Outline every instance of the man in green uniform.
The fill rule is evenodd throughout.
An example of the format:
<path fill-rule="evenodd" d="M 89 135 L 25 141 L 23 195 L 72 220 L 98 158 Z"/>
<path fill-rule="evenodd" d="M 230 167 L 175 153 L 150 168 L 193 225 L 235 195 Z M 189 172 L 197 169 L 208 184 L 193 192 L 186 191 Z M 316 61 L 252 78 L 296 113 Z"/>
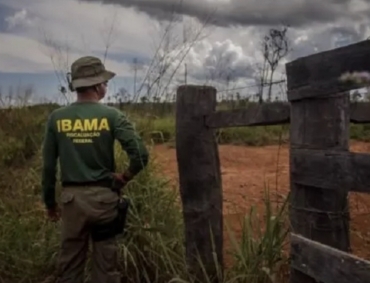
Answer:
<path fill-rule="evenodd" d="M 92 232 L 114 221 L 118 214 L 117 206 L 119 199 L 119 195 L 111 189 L 113 181 L 122 187 L 146 166 L 148 162 L 148 152 L 143 142 L 123 113 L 115 108 L 99 103 L 106 93 L 108 81 L 116 75 L 112 72 L 107 70 L 97 57 L 86 56 L 75 61 L 71 67 L 71 76 L 70 89 L 77 92 L 77 101 L 68 106 L 57 109 L 50 114 L 47 122 L 43 147 L 43 163 L 42 186 L 43 198 L 50 220 L 57 221 L 61 215 L 62 222 L 61 241 L 61 248 L 59 260 L 59 283 L 83 283 L 84 269 L 89 240 Z M 121 281 L 117 266 L 118 249 L 114 234 L 99 240 L 93 240 L 92 267 L 91 283 L 117 283 Z M 114 147 L 114 140 L 118 140 L 130 159 L 129 167 L 124 173 L 115 173 Z M 56 170 L 58 158 L 60 166 L 62 187 L 60 209 L 55 199 Z"/>

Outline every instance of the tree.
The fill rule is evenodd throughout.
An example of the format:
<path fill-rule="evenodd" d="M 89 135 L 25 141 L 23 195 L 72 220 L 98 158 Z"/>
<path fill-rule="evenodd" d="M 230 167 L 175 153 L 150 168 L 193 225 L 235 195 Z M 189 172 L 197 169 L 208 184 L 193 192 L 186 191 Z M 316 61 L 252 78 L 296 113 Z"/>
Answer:
<path fill-rule="evenodd" d="M 131 68 L 134 72 L 134 76 L 133 91 L 133 95 L 135 98 L 137 91 L 137 75 L 138 71 L 140 71 L 144 69 L 144 68 L 143 64 L 139 63 L 138 59 L 135 57 L 132 62 L 132 64 Z"/>
<path fill-rule="evenodd" d="M 281 29 L 275 28 L 269 29 L 268 34 L 264 36 L 262 43 L 262 52 L 264 60 L 263 68 L 262 73 L 263 77 L 262 84 L 266 83 L 265 76 L 267 76 L 266 69 L 266 62 L 268 66 L 269 77 L 268 84 L 269 84 L 268 93 L 268 101 L 271 101 L 272 93 L 273 77 L 276 70 L 282 58 L 286 56 L 290 50 L 289 45 L 289 41 L 287 35 L 288 27 L 284 25 Z"/>
<path fill-rule="evenodd" d="M 122 87 L 118 90 L 117 96 L 120 97 L 121 101 L 124 102 L 129 102 L 131 94 L 130 96 L 130 94 L 127 90 L 126 88 Z"/>

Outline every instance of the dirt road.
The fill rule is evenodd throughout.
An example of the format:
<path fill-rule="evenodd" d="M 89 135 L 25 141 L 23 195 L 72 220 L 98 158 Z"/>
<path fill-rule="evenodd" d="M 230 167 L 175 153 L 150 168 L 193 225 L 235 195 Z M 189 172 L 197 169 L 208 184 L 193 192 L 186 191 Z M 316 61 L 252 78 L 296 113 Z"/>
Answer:
<path fill-rule="evenodd" d="M 226 145 L 221 145 L 219 149 L 220 156 L 223 187 L 224 203 L 224 216 L 227 221 L 235 221 L 241 218 L 253 205 L 262 209 L 264 197 L 264 188 L 267 186 L 270 192 L 270 198 L 274 201 L 280 201 L 289 191 L 289 151 L 287 145 L 279 146 L 253 147 Z M 355 193 L 351 193 L 350 198 L 351 220 L 351 240 L 353 253 L 367 259 L 370 259 L 370 228 L 369 224 L 370 216 L 370 195 Z M 154 152 L 157 159 L 157 163 L 162 165 L 162 170 L 173 182 L 174 187 L 177 187 L 178 181 L 178 176 L 175 150 L 166 145 L 159 145 L 154 148 Z M 356 152 L 370 152 L 370 143 L 355 142 L 351 142 L 351 151 Z"/>

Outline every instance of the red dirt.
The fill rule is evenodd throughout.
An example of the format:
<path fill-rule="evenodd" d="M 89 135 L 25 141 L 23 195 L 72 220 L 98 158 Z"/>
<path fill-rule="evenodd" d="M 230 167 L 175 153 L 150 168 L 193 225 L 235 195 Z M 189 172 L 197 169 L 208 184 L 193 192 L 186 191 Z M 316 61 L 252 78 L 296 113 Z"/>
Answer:
<path fill-rule="evenodd" d="M 224 201 L 224 218 L 229 223 L 234 223 L 232 228 L 238 230 L 236 224 L 249 210 L 252 205 L 257 206 L 257 210 L 263 208 L 264 189 L 267 184 L 270 191 L 270 196 L 272 200 L 281 200 L 289 191 L 289 149 L 287 145 L 278 146 L 252 147 L 228 145 L 220 145 L 219 150 L 221 165 Z M 363 258 L 370 260 L 370 228 L 369 224 L 370 216 L 370 195 L 355 193 L 350 193 L 351 227 L 351 242 L 353 253 Z M 165 145 L 159 145 L 154 148 L 157 163 L 161 165 L 164 174 L 171 179 L 175 189 L 178 185 L 178 176 L 175 149 Z M 352 152 L 370 152 L 370 143 L 352 141 L 350 148 Z"/>

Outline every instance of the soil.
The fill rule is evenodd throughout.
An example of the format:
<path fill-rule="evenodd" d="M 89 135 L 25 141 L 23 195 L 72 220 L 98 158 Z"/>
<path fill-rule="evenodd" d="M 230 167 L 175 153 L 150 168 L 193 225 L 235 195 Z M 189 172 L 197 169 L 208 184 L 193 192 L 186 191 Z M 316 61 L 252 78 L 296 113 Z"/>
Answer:
<path fill-rule="evenodd" d="M 270 200 L 280 203 L 289 192 L 289 150 L 288 145 L 280 145 L 260 147 L 254 147 L 230 145 L 219 145 L 219 151 L 221 163 L 224 203 L 224 219 L 237 235 L 240 233 L 240 221 L 249 211 L 252 206 L 255 206 L 257 211 L 263 214 L 265 190 L 266 185 L 269 189 Z M 350 193 L 351 233 L 351 243 L 352 253 L 366 259 L 370 260 L 370 194 Z M 176 190 L 178 187 L 178 176 L 176 160 L 176 153 L 174 148 L 167 145 L 157 145 L 154 149 L 154 155 L 156 158 L 156 163 L 161 164 L 162 171 L 170 180 Z M 350 148 L 351 152 L 370 152 L 370 143 L 351 141 Z M 225 248 L 229 247 L 229 243 L 225 243 Z M 226 233 L 224 237 L 228 237 Z"/>

